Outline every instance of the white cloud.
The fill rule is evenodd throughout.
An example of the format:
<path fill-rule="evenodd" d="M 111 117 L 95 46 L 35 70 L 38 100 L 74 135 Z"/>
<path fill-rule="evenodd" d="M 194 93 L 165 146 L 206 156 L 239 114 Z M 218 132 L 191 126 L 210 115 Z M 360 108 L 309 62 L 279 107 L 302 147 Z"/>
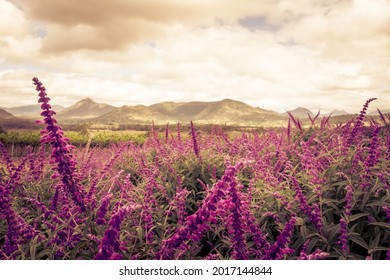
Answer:
<path fill-rule="evenodd" d="M 390 2 L 385 0 L 369 1 L 254 1 L 250 0 L 238 1 L 195 1 L 185 5 L 172 0 L 163 6 L 153 7 L 150 2 L 122 1 L 116 0 L 103 12 L 99 10 L 94 14 L 87 10 L 88 1 L 75 6 L 74 14 L 63 12 L 72 7 L 69 1 L 62 1 L 60 5 L 47 5 L 40 10 L 36 8 L 40 1 L 15 1 L 19 8 L 8 2 L 0 0 L 0 8 L 4 8 L 11 16 L 0 18 L 4 24 L 17 26 L 14 34 L 10 29 L 0 27 L 0 67 L 0 106 L 35 103 L 35 93 L 30 81 L 33 76 L 38 76 L 46 86 L 54 104 L 70 105 L 83 97 L 90 97 L 98 101 L 117 105 L 130 104 L 150 104 L 161 101 L 214 100 L 225 98 L 237 99 L 255 106 L 281 111 L 304 105 L 312 109 L 345 109 L 357 113 L 365 99 L 375 96 L 380 98 L 382 104 L 390 108 L 388 85 L 390 74 Z M 261 18 L 243 24 L 243 18 Z M 130 11 L 128 7 L 138 7 Z M 257 23 L 262 28 L 255 28 Z"/>

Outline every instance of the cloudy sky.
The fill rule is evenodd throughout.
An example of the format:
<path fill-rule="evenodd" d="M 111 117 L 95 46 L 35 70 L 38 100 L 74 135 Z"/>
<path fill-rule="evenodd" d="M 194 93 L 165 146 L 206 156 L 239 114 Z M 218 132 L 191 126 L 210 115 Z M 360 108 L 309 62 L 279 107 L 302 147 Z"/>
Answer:
<path fill-rule="evenodd" d="M 334 109 L 344 109 L 350 112 L 358 112 L 367 98 L 377 97 L 374 107 L 390 107 L 390 0 L 160 0 L 52 0 L 0 0 L 0 106 L 9 107 L 36 103 L 37 97 L 30 78 L 38 76 L 46 87 L 53 104 L 68 106 L 85 97 L 90 97 L 96 101 L 117 105 L 151 104 L 163 101 L 189 101 L 196 100 L 213 101 L 228 98 L 239 100 L 252 105 L 281 112 L 301 106 L 314 110 L 321 108 L 324 112 Z"/>

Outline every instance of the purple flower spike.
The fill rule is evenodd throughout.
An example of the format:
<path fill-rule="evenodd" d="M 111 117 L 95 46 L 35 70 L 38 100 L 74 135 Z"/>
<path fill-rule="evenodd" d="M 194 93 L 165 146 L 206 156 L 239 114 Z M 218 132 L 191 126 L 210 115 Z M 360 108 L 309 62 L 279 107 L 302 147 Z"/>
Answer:
<path fill-rule="evenodd" d="M 64 137 L 63 134 L 62 128 L 56 124 L 58 122 L 52 116 L 56 114 L 48 103 L 50 99 L 47 97 L 46 90 L 38 78 L 34 77 L 32 80 L 36 86 L 36 89 L 39 93 L 39 98 L 38 102 L 43 104 L 41 105 L 42 111 L 41 116 L 44 116 L 44 122 L 46 125 L 46 129 L 40 132 L 42 133 L 41 143 L 48 142 L 52 147 L 52 158 L 57 165 L 54 170 L 61 176 L 62 182 L 66 188 L 66 190 L 73 200 L 75 204 L 79 206 L 82 211 L 85 211 L 84 194 L 81 188 L 81 186 L 75 176 L 76 164 L 70 151 L 73 146 L 69 145 L 69 139 Z"/>
<path fill-rule="evenodd" d="M 101 205 L 98 210 L 96 216 L 96 222 L 98 225 L 102 225 L 106 223 L 105 215 L 107 214 L 108 209 L 111 197 L 113 196 L 111 195 L 113 194 L 109 193 L 107 195 L 103 197 Z"/>
<path fill-rule="evenodd" d="M 350 145 L 352 144 L 356 136 L 364 124 L 363 123 L 364 118 L 369 105 L 372 101 L 376 100 L 378 98 L 369 98 L 364 105 L 362 110 L 359 115 L 356 121 L 353 129 L 349 135 L 349 137 L 347 141 L 347 144 Z"/>
<path fill-rule="evenodd" d="M 195 155 L 198 157 L 200 156 L 200 152 L 199 147 L 197 141 L 197 137 L 196 132 L 194 128 L 193 122 L 191 121 L 190 123 L 191 127 L 191 131 L 190 131 L 193 143 L 193 147 Z"/>
<path fill-rule="evenodd" d="M 109 225 L 110 226 L 105 232 L 100 245 L 98 253 L 94 259 L 97 260 L 117 260 L 122 259 L 122 256 L 118 253 L 121 249 L 121 244 L 119 239 L 120 235 L 120 227 L 126 215 L 130 210 L 134 210 L 134 207 L 124 206 L 118 209 L 118 210 L 111 218 Z"/>
<path fill-rule="evenodd" d="M 349 253 L 348 238 L 348 233 L 347 224 L 344 219 L 341 219 L 340 222 L 340 236 L 339 243 L 341 247 L 342 252 L 345 254 Z"/>
<path fill-rule="evenodd" d="M 224 180 L 229 186 L 228 190 L 231 198 L 229 219 L 228 223 L 229 227 L 229 232 L 232 237 L 233 252 L 232 255 L 235 259 L 248 259 L 248 252 L 246 248 L 246 245 L 244 232 L 244 228 L 241 210 L 242 206 L 241 200 L 239 196 L 239 192 L 237 190 L 237 184 L 234 177 L 236 171 L 234 167 L 228 167 L 226 173 L 229 177 L 225 176 Z"/>
<path fill-rule="evenodd" d="M 345 214 L 349 216 L 351 214 L 352 202 L 353 194 L 353 190 L 352 186 L 348 185 L 346 188 L 346 195 L 345 210 Z"/>
<path fill-rule="evenodd" d="M 270 254 L 270 259 L 279 259 L 283 258 L 283 255 L 290 252 L 287 247 L 293 233 L 295 223 L 296 219 L 296 216 L 292 216 L 290 220 L 286 223 L 285 227 L 281 233 L 278 237 L 275 244 L 271 247 Z"/>

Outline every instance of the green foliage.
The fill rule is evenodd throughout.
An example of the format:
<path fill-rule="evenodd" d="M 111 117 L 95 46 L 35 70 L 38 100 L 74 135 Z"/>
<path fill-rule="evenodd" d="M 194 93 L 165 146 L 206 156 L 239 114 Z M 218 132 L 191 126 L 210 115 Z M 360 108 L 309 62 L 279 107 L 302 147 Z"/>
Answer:
<path fill-rule="evenodd" d="M 201 132 L 198 136 L 200 156 L 194 155 L 191 138 L 182 131 L 181 139 L 172 133 L 166 140 L 162 132 L 156 136 L 152 134 L 114 131 L 107 132 L 83 131 L 65 133 L 77 147 L 74 151 L 81 183 L 86 193 L 93 192 L 86 213 L 80 213 L 75 206 L 63 197 L 64 203 L 57 209 L 47 213 L 27 198 L 34 198 L 50 209 L 55 190 L 59 185 L 49 162 L 50 158 L 48 151 L 38 149 L 40 134 L 11 132 L 0 135 L 0 141 L 6 145 L 37 146 L 28 159 L 34 163 L 23 166 L 20 179 L 14 180 L 15 190 L 12 194 L 12 209 L 39 232 L 39 236 L 20 244 L 10 258 L 19 259 L 93 259 L 98 252 L 104 235 L 109 227 L 109 220 L 121 206 L 128 205 L 131 209 L 120 226 L 119 238 L 122 248 L 118 251 L 124 259 L 154 259 L 164 242 L 185 225 L 186 220 L 202 206 L 208 193 L 223 176 L 227 166 L 242 162 L 243 166 L 235 177 L 240 187 L 240 199 L 248 205 L 254 225 L 263 233 L 269 246 L 274 246 L 292 215 L 296 216 L 296 222 L 287 246 L 293 253 L 283 253 L 279 259 L 297 259 L 303 254 L 310 254 L 318 250 L 327 254 L 327 259 L 385 259 L 390 243 L 390 223 L 386 209 L 390 208 L 388 146 L 388 131 L 380 130 L 375 162 L 370 166 L 367 162 L 372 156 L 373 132 L 368 128 L 366 133 L 357 136 L 356 142 L 349 146 L 344 145 L 345 133 L 339 129 L 321 129 L 314 127 L 301 131 L 294 129 L 289 137 L 283 129 L 234 133 L 216 129 L 209 133 Z M 217 259 L 232 259 L 232 238 L 224 219 L 210 223 L 199 241 L 186 240 L 175 252 L 175 257 L 183 259 L 201 259 L 212 256 Z M 252 233 L 244 232 L 245 242 L 251 258 L 256 258 L 256 253 L 265 248 L 257 248 Z M 106 223 L 97 223 L 98 212 L 107 193 L 112 195 L 105 215 Z M 0 218 L 0 247 L 5 243 L 8 227 L 5 219 Z M 347 252 L 342 249 L 340 221 L 345 221 L 347 228 Z M 0 183 L 4 184 L 13 175 L 6 168 L 6 161 L 1 161 L 1 172 Z M 41 161 L 43 165 L 41 173 L 35 174 L 36 168 Z M 316 225 L 315 216 L 317 206 L 320 221 Z M 14 158 L 15 166 L 19 165 L 23 158 Z M 349 187 L 351 191 L 351 200 L 346 199 Z M 73 239 L 68 236 L 75 237 L 73 242 L 62 242 Z M 186 190 L 184 197 L 177 195 Z"/>

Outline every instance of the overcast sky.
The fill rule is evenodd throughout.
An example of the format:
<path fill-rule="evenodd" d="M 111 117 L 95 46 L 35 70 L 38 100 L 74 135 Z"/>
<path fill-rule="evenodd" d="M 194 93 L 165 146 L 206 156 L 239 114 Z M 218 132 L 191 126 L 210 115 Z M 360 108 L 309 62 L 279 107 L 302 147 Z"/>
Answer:
<path fill-rule="evenodd" d="M 31 83 L 32 77 L 37 76 L 44 84 L 53 103 L 68 106 L 85 97 L 114 105 L 151 104 L 164 101 L 213 101 L 228 98 L 239 100 L 254 106 L 281 112 L 301 106 L 314 110 L 344 109 L 350 112 L 359 112 L 365 100 L 371 97 L 379 98 L 372 107 L 390 108 L 390 0 L 181 0 L 8 0 L 0 0 L 0 106 L 9 107 L 37 103 L 37 95 Z"/>

